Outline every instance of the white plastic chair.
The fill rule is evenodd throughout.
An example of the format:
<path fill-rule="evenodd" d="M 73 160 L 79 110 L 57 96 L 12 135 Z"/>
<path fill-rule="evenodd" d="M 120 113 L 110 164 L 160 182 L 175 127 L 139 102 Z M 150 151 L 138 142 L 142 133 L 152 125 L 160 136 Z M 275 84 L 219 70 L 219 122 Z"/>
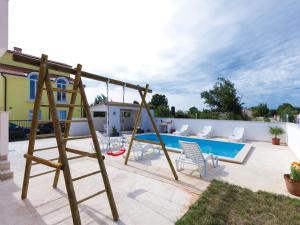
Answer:
<path fill-rule="evenodd" d="M 110 141 L 109 138 L 104 136 L 103 134 L 98 131 L 96 131 L 96 134 L 99 141 L 99 144 L 102 145 L 102 148 L 107 151 L 110 143 L 111 148 L 112 147 L 121 147 L 121 145 L 120 140 L 119 140 L 116 138 L 110 138 Z"/>
<path fill-rule="evenodd" d="M 203 169 L 203 175 L 205 176 L 207 172 L 207 164 L 208 160 L 212 160 L 213 167 L 217 168 L 218 164 L 218 157 L 213 155 L 214 154 L 206 154 L 201 151 L 200 147 L 197 143 L 193 142 L 179 141 L 180 144 L 182 148 L 182 151 L 180 155 L 176 161 L 176 167 L 178 171 L 184 169 L 184 163 L 191 164 L 198 166 L 200 174 L 201 177 L 201 173 Z"/>
<path fill-rule="evenodd" d="M 178 135 L 184 136 L 188 136 L 189 134 L 189 125 L 185 124 L 186 125 L 182 125 L 180 129 L 175 131 L 173 134 Z"/>
<path fill-rule="evenodd" d="M 242 127 L 235 127 L 233 132 L 232 135 L 229 136 L 229 139 L 236 141 L 242 141 L 244 134 L 244 128 Z"/>
<path fill-rule="evenodd" d="M 131 150 L 133 153 L 134 157 L 136 161 L 139 160 L 143 159 L 144 155 L 147 151 L 151 150 L 156 154 L 160 154 L 160 150 L 159 146 L 154 145 L 150 144 L 147 144 L 136 141 L 133 141 L 133 144 Z M 131 136 L 127 136 L 124 145 L 125 149 L 129 150 L 130 139 L 131 141 Z"/>
<path fill-rule="evenodd" d="M 212 136 L 212 126 L 208 125 L 210 126 L 204 126 L 203 130 L 198 133 L 197 135 L 198 137 L 207 138 Z"/>

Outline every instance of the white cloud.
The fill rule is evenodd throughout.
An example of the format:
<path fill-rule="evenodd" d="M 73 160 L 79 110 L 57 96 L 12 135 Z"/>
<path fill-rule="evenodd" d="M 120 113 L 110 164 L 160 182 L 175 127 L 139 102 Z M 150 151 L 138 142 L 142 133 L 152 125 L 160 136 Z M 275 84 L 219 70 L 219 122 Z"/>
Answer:
<path fill-rule="evenodd" d="M 78 62 L 82 64 L 84 70 L 126 81 L 142 85 L 149 83 L 151 88 L 156 92 L 164 94 L 169 98 L 170 105 L 174 105 L 178 108 L 186 109 L 194 105 L 202 107 L 203 103 L 200 98 L 200 92 L 211 87 L 216 80 L 217 75 L 228 76 L 234 80 L 248 104 L 256 103 L 253 99 L 257 98 L 254 93 L 264 94 L 270 96 L 272 92 L 272 86 L 277 85 L 281 79 L 295 79 L 295 63 L 290 62 L 298 59 L 299 53 L 294 55 L 288 54 L 291 48 L 299 52 L 299 45 L 287 46 L 283 52 L 275 46 L 283 46 L 283 42 L 289 43 L 300 38 L 296 28 L 300 23 L 295 14 L 300 7 L 295 0 L 281 1 L 228 1 L 168 0 L 160 1 L 132 0 L 90 1 L 68 0 L 63 1 L 55 0 L 14 0 L 10 2 L 10 37 L 9 44 L 11 48 L 15 46 L 22 47 L 25 53 L 37 55 L 44 53 L 48 54 L 50 59 L 61 61 L 75 66 Z M 93 101 L 96 94 L 105 93 L 103 85 L 96 82 L 86 82 L 89 101 Z M 111 95 L 115 101 L 120 101 L 121 88 L 111 87 Z M 137 93 L 128 91 L 126 100 L 130 102 L 134 99 L 139 100 Z M 273 55 L 282 63 L 279 71 Z M 285 40 L 288 36 L 292 40 Z M 283 58 L 278 59 L 279 55 Z"/>

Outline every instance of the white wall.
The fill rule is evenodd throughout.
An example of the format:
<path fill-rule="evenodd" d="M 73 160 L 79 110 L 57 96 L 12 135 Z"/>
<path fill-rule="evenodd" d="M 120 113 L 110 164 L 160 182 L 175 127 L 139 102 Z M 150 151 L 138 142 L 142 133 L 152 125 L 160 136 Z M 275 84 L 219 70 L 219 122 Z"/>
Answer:
<path fill-rule="evenodd" d="M 293 151 L 297 158 L 300 160 L 300 126 L 298 124 L 288 123 L 286 125 L 287 129 L 288 139 L 288 144 L 289 148 Z"/>
<path fill-rule="evenodd" d="M 245 139 L 251 140 L 262 141 L 266 141 L 270 142 L 272 137 L 269 133 L 269 126 L 277 126 L 283 128 L 286 132 L 286 123 L 276 123 L 264 122 L 248 121 L 226 120 L 220 120 L 198 119 L 192 119 L 170 118 L 154 118 L 158 126 L 162 121 L 167 122 L 172 120 L 173 123 L 172 128 L 178 129 L 184 124 L 188 124 L 190 129 L 190 134 L 197 134 L 206 125 L 211 125 L 213 128 L 213 135 L 219 137 L 228 137 L 232 132 L 234 128 L 239 126 L 245 128 Z M 282 143 L 286 143 L 287 137 L 286 135 L 281 136 Z"/>
<path fill-rule="evenodd" d="M 0 58 L 4 52 L 8 49 L 8 0 L 0 0 Z"/>
<path fill-rule="evenodd" d="M 9 116 L 8 112 L 0 112 L 0 156 L 7 156 L 8 154 L 8 144 L 9 138 L 8 134 L 9 130 L 8 125 L 9 120 Z"/>

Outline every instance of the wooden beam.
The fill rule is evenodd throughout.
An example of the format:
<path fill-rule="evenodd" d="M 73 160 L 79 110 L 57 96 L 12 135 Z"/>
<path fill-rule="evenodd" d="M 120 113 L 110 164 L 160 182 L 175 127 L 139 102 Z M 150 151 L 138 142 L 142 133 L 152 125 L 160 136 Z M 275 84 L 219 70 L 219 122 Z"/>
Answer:
<path fill-rule="evenodd" d="M 82 101 L 88 122 L 89 127 L 91 134 L 95 152 L 96 152 L 97 158 L 102 175 L 102 179 L 104 184 L 107 196 L 112 214 L 114 221 L 117 221 L 119 218 L 118 210 L 117 209 L 113 194 L 109 180 L 104 161 L 102 157 L 102 155 L 95 129 L 93 119 L 91 113 L 89 109 L 89 105 L 84 88 L 82 81 L 80 81 L 79 86 L 80 91 L 82 99 Z"/>
<path fill-rule="evenodd" d="M 33 155 L 34 148 L 36 137 L 36 132 L 38 124 L 37 122 L 38 118 L 39 111 L 42 98 L 42 91 L 45 80 L 45 78 L 47 71 L 48 56 L 46 55 L 42 55 L 38 65 L 36 65 L 40 67 L 39 74 L 37 89 L 36 96 L 34 104 L 32 120 L 30 131 L 29 140 L 29 142 L 27 154 L 32 155 Z M 26 161 L 23 182 L 21 198 L 23 199 L 27 197 L 31 167 L 32 161 L 29 157 Z"/>
<path fill-rule="evenodd" d="M 147 103 L 146 104 L 145 95 L 141 92 L 143 91 L 139 91 L 142 101 L 142 103 L 141 104 L 145 106 L 147 113 L 150 119 L 151 123 L 159 141 L 163 151 L 165 155 L 172 172 L 175 179 L 176 180 L 178 180 L 178 176 L 170 158 L 165 146 L 163 142 L 159 132 L 157 128 L 156 124 L 150 111 L 150 109 Z M 146 88 L 148 87 L 147 85 Z"/>
<path fill-rule="evenodd" d="M 59 163 L 52 162 L 48 160 L 42 158 L 27 154 L 24 154 L 24 157 L 27 159 L 31 159 L 29 160 L 34 161 L 41 164 L 48 166 L 53 168 L 60 169 L 62 165 Z"/>
<path fill-rule="evenodd" d="M 73 105 L 76 103 L 76 99 L 78 91 L 80 92 L 80 90 L 78 88 L 81 77 L 82 65 L 78 64 L 76 70 L 75 79 L 73 84 L 72 93 L 71 97 L 70 104 Z M 66 123 L 64 134 L 64 146 L 66 149 L 68 139 L 65 139 L 69 137 L 69 133 L 71 124 L 70 123 Z M 60 172 L 60 170 L 57 170 L 55 174 L 54 180 L 53 183 L 53 187 L 56 188 L 58 183 Z M 71 121 L 73 116 L 74 109 L 73 107 L 68 109 L 67 121 Z"/>
<path fill-rule="evenodd" d="M 67 157 L 67 154 L 65 150 L 65 146 L 64 142 L 65 142 L 62 137 L 62 133 L 61 128 L 58 117 L 57 112 L 56 104 L 54 94 L 52 90 L 52 86 L 49 73 L 47 69 L 47 73 L 45 77 L 45 83 L 47 91 L 48 101 L 50 108 L 51 117 L 53 122 L 54 132 L 56 136 L 56 140 L 58 148 L 60 160 L 59 161 L 63 166 L 64 170 L 63 171 L 65 184 L 68 196 L 73 222 L 74 225 L 81 225 L 80 215 L 79 213 L 77 201 L 73 184 L 69 165 Z"/>
<path fill-rule="evenodd" d="M 48 159 L 46 160 L 51 161 L 55 161 L 59 159 L 57 156 L 56 158 Z M 34 162 L 36 163 L 32 163 L 32 165 L 37 165 L 42 163 L 39 162 Z"/>
<path fill-rule="evenodd" d="M 143 103 L 141 103 L 135 119 L 134 128 L 132 134 L 131 141 L 130 139 L 129 147 L 127 151 L 127 154 L 126 155 L 124 164 L 127 165 L 128 163 L 129 158 L 133 143 L 137 130 L 138 125 L 140 118 L 141 112 L 143 108 Z M 143 95 L 144 99 L 145 98 L 147 94 L 148 87 L 147 84 Z"/>
<path fill-rule="evenodd" d="M 87 78 L 103 82 L 108 82 L 115 85 L 124 86 L 127 88 L 144 91 L 144 88 L 139 86 L 114 79 L 110 79 L 110 78 L 94 74 L 87 72 L 82 71 L 82 72 L 81 76 Z M 37 57 L 33 57 L 25 54 L 15 53 L 14 52 L 13 57 L 14 61 L 25 63 L 35 66 L 40 66 L 40 59 Z M 48 62 L 48 67 L 49 69 L 67 73 L 75 75 L 76 73 L 76 69 L 74 69 L 66 65 L 59 63 L 51 61 Z M 152 90 L 148 89 L 148 93 L 152 93 Z"/>

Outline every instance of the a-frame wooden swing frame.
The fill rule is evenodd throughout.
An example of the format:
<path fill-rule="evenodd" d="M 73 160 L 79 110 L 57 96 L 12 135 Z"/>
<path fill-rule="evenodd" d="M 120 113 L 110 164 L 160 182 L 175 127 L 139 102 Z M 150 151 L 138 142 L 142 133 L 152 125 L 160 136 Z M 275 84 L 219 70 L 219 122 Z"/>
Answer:
<path fill-rule="evenodd" d="M 80 203 L 105 192 L 106 192 L 114 221 L 118 220 L 119 216 L 114 199 L 104 161 L 96 134 L 85 92 L 81 77 L 83 77 L 98 81 L 109 83 L 132 89 L 138 90 L 142 100 L 135 120 L 134 129 L 125 160 L 125 165 L 127 164 L 132 146 L 134 141 L 144 142 L 161 146 L 175 179 L 178 180 L 178 177 L 166 148 L 163 142 L 152 115 L 149 106 L 146 101 L 146 94 L 152 92 L 147 84 L 145 88 L 136 85 L 113 79 L 82 71 L 79 63 L 75 69 L 63 64 L 52 61 L 48 61 L 48 56 L 44 55 L 40 58 L 14 52 L 13 57 L 15 61 L 39 67 L 39 75 L 37 93 L 34 104 L 33 115 L 29 140 L 28 152 L 24 156 L 26 160 L 22 192 L 22 199 L 26 198 L 30 179 L 39 176 L 55 172 L 53 187 L 57 187 L 60 171 L 63 171 L 65 182 L 74 225 L 80 225 L 81 223 L 78 207 Z M 67 148 L 67 141 L 78 139 L 85 137 L 69 137 L 70 125 L 73 122 L 82 122 L 79 120 L 72 120 L 73 111 L 74 107 L 83 107 L 75 104 L 77 93 L 81 94 L 84 109 L 87 116 L 87 120 L 91 134 L 93 142 L 95 153 L 86 152 L 81 150 Z M 38 121 L 39 110 L 41 106 L 42 92 L 47 92 L 49 107 L 51 114 L 51 121 L 45 122 L 52 122 L 54 127 L 57 146 L 48 147 L 46 148 L 34 149 L 37 136 L 36 132 L 38 124 L 46 121 Z M 99 173 L 101 173 L 105 189 L 78 201 L 77 202 L 73 184 L 73 181 L 79 180 Z M 78 177 L 72 179 L 68 160 L 78 159 L 83 157 L 96 158 L 100 166 L 100 170 Z M 140 117 L 143 108 L 145 108 L 149 117 L 154 130 L 158 138 L 159 142 L 141 140 L 135 138 Z M 75 78 L 72 90 L 68 90 L 56 88 L 52 88 L 49 69 L 75 75 Z M 34 156 L 34 152 L 54 149 L 58 148 L 59 157 L 54 159 L 45 159 Z M 59 104 L 55 102 L 53 91 L 64 92 L 72 94 L 70 104 Z M 42 164 L 56 169 L 34 175 L 30 175 L 31 171 L 31 165 Z M 60 107 L 69 108 L 67 119 L 66 121 L 60 121 L 58 119 L 56 107 Z M 60 125 L 61 122 L 67 125 L 63 134 Z M 67 152 L 79 155 L 74 157 L 67 157 Z"/>
<path fill-rule="evenodd" d="M 146 101 L 146 96 L 149 91 L 149 87 L 148 83 L 144 89 L 145 90 L 138 90 L 142 101 L 141 102 L 138 112 L 135 119 L 134 127 L 129 145 L 129 146 L 125 159 L 125 165 L 127 165 L 132 147 L 133 145 L 133 141 L 135 141 L 147 143 L 161 146 L 161 148 L 163 151 L 165 155 L 172 172 L 175 179 L 176 180 L 178 180 L 178 177 L 171 160 L 167 150 L 158 130 L 155 122 L 150 110 L 149 106 Z M 136 135 L 139 122 L 141 115 L 142 109 L 145 108 L 148 115 L 154 131 L 159 141 L 157 141 L 159 142 L 146 140 L 138 139 L 135 137 Z"/>

